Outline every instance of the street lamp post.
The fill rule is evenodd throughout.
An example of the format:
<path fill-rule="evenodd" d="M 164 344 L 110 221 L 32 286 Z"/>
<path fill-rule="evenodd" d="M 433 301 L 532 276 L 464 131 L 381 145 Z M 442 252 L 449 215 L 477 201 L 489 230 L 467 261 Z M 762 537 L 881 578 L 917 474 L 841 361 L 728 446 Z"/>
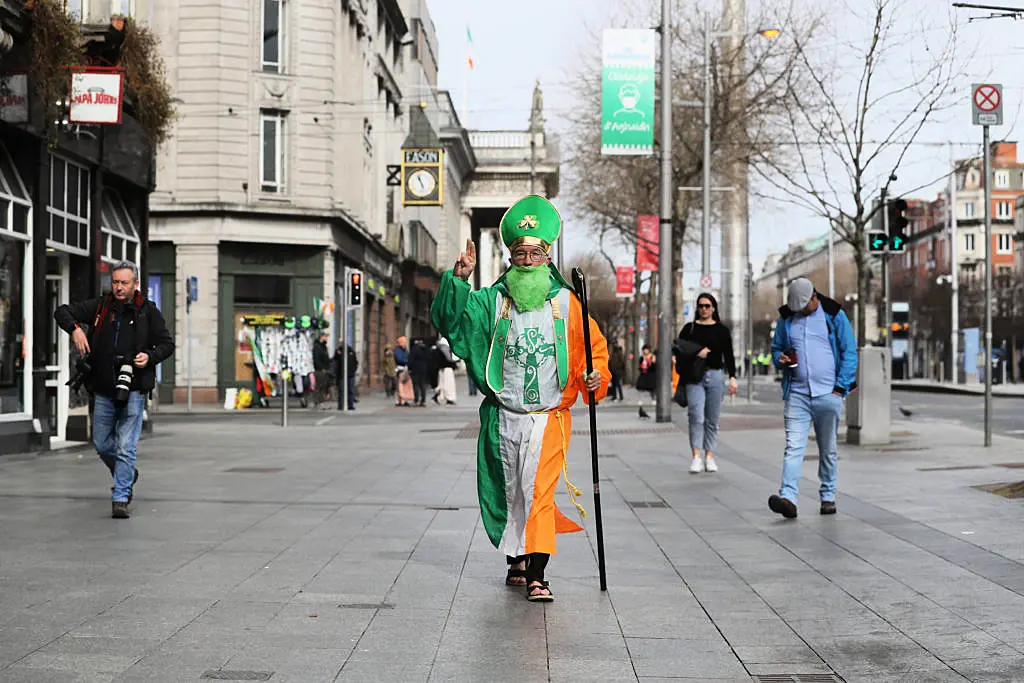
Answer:
<path fill-rule="evenodd" d="M 672 202 L 673 194 L 672 171 L 672 103 L 670 0 L 662 0 L 660 73 L 661 85 L 660 205 L 658 296 L 658 345 L 656 422 L 671 422 L 672 366 L 672 344 L 674 336 L 673 283 L 673 249 Z"/>

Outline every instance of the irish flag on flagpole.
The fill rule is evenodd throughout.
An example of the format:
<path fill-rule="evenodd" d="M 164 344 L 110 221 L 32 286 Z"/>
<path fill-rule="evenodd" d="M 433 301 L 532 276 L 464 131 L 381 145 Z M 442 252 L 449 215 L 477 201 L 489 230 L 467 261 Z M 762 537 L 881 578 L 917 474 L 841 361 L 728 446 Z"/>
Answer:
<path fill-rule="evenodd" d="M 469 27 L 467 24 L 467 55 L 468 65 L 471 70 L 474 69 L 474 60 L 472 54 L 472 50 L 473 44 L 472 35 Z"/>

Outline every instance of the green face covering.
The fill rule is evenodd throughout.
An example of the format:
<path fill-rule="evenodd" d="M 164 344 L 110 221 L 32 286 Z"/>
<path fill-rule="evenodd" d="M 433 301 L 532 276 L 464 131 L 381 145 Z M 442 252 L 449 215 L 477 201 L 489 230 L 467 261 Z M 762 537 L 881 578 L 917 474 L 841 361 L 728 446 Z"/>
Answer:
<path fill-rule="evenodd" d="M 547 264 L 536 266 L 514 266 L 507 272 L 507 281 L 509 292 L 519 311 L 534 311 L 542 309 L 550 289 L 550 272 Z"/>

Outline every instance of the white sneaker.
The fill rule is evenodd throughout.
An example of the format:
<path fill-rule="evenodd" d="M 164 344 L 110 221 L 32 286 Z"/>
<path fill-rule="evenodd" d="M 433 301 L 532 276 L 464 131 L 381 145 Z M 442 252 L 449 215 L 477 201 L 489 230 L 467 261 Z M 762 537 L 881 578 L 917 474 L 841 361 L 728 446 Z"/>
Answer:
<path fill-rule="evenodd" d="M 704 462 L 703 458 L 699 457 L 693 457 L 689 471 L 691 473 L 700 473 L 704 471 Z"/>
<path fill-rule="evenodd" d="M 705 468 L 707 472 L 712 473 L 718 471 L 718 467 L 712 455 L 707 455 L 705 459 Z"/>

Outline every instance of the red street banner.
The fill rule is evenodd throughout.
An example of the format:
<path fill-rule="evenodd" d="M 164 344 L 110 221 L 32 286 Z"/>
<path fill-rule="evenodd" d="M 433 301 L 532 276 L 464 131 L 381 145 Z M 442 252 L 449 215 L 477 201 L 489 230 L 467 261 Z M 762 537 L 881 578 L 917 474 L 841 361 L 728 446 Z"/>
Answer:
<path fill-rule="evenodd" d="M 633 297 L 635 294 L 635 269 L 631 266 L 618 266 L 616 269 L 616 297 L 621 298 Z"/>
<path fill-rule="evenodd" d="M 659 217 L 652 215 L 642 215 L 638 217 L 637 238 L 637 270 L 641 272 L 652 272 L 658 270 L 659 258 Z"/>

